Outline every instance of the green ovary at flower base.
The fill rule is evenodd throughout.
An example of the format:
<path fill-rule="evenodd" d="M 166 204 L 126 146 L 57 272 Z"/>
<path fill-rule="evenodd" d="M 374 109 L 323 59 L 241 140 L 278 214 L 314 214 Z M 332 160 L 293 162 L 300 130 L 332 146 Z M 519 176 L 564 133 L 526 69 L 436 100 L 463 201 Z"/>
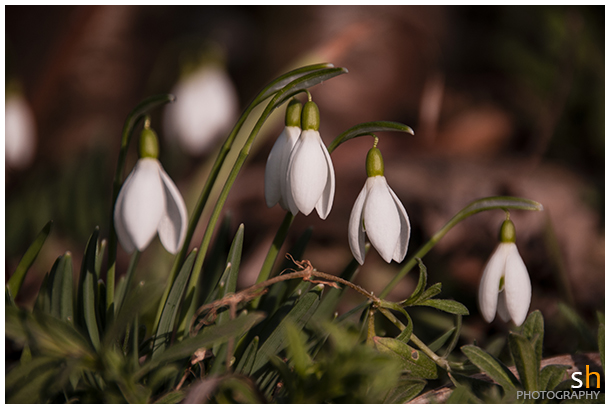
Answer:
<path fill-rule="evenodd" d="M 511 319 L 517 327 L 523 323 L 527 315 L 531 299 L 531 284 L 527 269 L 519 253 L 515 243 L 515 229 L 512 221 L 508 219 L 502 223 L 499 244 L 490 258 L 483 273 L 478 293 L 479 308 L 484 319 L 488 322 L 493 321 L 497 312 L 501 319 L 507 322 Z"/>
<path fill-rule="evenodd" d="M 289 209 L 295 216 L 299 211 L 308 216 L 315 207 L 321 219 L 326 219 L 331 210 L 334 198 L 335 188 L 335 173 L 330 155 L 320 136 L 319 129 L 319 114 L 317 106 L 314 102 L 308 101 L 303 108 L 301 121 L 303 130 L 290 155 L 286 177 L 286 192 L 289 192 L 286 198 Z"/>
<path fill-rule="evenodd" d="M 140 158 L 132 171 L 125 180 L 117 198 L 114 213 L 114 221 L 119 241 L 124 249 L 130 253 L 136 249 L 141 252 L 147 247 L 157 233 L 163 246 L 172 254 L 176 254 L 184 242 L 188 218 L 186 207 L 183 199 L 175 184 L 167 174 L 158 160 L 158 142 L 156 134 L 146 126 L 140 135 Z"/>
<path fill-rule="evenodd" d="M 410 234 L 410 222 L 406 211 L 400 200 L 389 186 L 384 175 L 383 159 L 375 141 L 375 146 L 368 152 L 366 161 L 367 179 L 364 186 L 354 204 L 350 217 L 348 228 L 348 237 L 350 247 L 355 259 L 362 265 L 365 257 L 365 232 L 372 245 L 379 253 L 385 261 L 389 263 L 393 260 L 400 262 L 404 259 L 407 251 Z"/>

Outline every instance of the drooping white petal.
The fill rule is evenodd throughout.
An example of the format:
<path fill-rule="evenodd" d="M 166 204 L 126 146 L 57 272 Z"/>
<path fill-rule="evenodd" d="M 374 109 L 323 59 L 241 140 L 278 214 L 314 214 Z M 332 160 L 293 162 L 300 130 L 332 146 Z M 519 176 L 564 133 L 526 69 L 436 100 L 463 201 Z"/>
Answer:
<path fill-rule="evenodd" d="M 186 207 L 182 196 L 174 183 L 164 170 L 159 164 L 159 173 L 163 184 L 165 200 L 165 210 L 159 222 L 158 229 L 159 238 L 166 250 L 175 255 L 183 245 L 186 233 L 188 221 L 188 216 Z"/>
<path fill-rule="evenodd" d="M 289 167 L 289 183 L 295 206 L 305 215 L 309 215 L 314 208 L 322 194 L 326 186 L 328 175 L 328 171 L 325 157 L 319 142 L 320 137 L 318 131 L 306 130 L 301 133 L 299 141 L 292 152 Z"/>
<path fill-rule="evenodd" d="M 323 152 L 327 168 L 327 181 L 322 195 L 315 206 L 319 216 L 322 220 L 326 219 L 331 210 L 334 199 L 335 187 L 335 176 L 333 164 L 328 151 L 321 138 L 319 140 L 321 151 Z"/>
<path fill-rule="evenodd" d="M 353 255 L 359 264 L 363 265 L 365 257 L 365 245 L 363 223 L 362 217 L 363 208 L 369 188 L 369 179 L 368 179 L 360 192 L 355 202 L 351 212 L 348 227 L 348 241 Z"/>
<path fill-rule="evenodd" d="M 272 207 L 279 202 L 280 206 L 285 210 L 288 210 L 288 205 L 285 198 L 286 194 L 286 179 L 288 164 L 290 158 L 290 154 L 299 137 L 301 131 L 299 127 L 290 126 L 284 128 L 271 150 L 266 164 L 265 175 L 265 199 L 268 207 Z"/>
<path fill-rule="evenodd" d="M 135 246 L 131 239 L 131 238 L 126 229 L 124 221 L 124 212 L 123 207 L 124 204 L 125 192 L 130 188 L 128 187 L 133 179 L 133 172 L 131 172 L 124 182 L 117 198 L 114 210 L 114 225 L 118 239 L 121 245 L 127 253 L 131 253 L 135 250 Z"/>
<path fill-rule="evenodd" d="M 280 188 L 281 194 L 279 204 L 285 210 L 289 210 L 289 199 L 293 202 L 292 195 L 287 182 L 288 170 L 291 153 L 299 139 L 301 132 L 301 128 L 294 126 L 288 126 L 286 129 L 286 141 L 281 159 L 279 180 L 280 182 Z"/>
<path fill-rule="evenodd" d="M 160 219 L 165 211 L 164 196 L 164 191 L 159 173 L 160 165 L 156 159 L 144 158 L 138 161 L 132 172 L 131 180 L 128 186 L 124 186 L 124 198 L 122 199 L 121 214 L 125 232 L 139 251 L 144 250 L 156 234 Z"/>
<path fill-rule="evenodd" d="M 507 255 L 505 271 L 505 283 L 506 303 L 507 309 L 513 322 L 518 326 L 522 324 L 527 316 L 531 299 L 531 283 L 527 269 L 517 249 L 515 243 L 506 243 L 507 247 Z"/>
<path fill-rule="evenodd" d="M 381 176 L 369 177 L 371 181 L 371 187 L 364 203 L 363 216 L 366 233 L 371 243 L 386 262 L 391 263 L 394 253 L 400 234 L 400 218 L 393 198 L 390 193 L 385 177 Z"/>
<path fill-rule="evenodd" d="M 402 262 L 405 257 L 407 252 L 411 229 L 408 215 L 402 203 L 393 190 L 388 185 L 388 189 L 393 199 L 397 209 L 400 221 L 400 234 L 399 239 L 394 250 L 393 259 L 394 260 L 399 263 Z"/>
<path fill-rule="evenodd" d="M 504 274 L 506 262 L 507 250 L 507 243 L 500 243 L 497 247 L 487 263 L 483 273 L 479 288 L 478 300 L 479 302 L 479 308 L 484 319 L 488 322 L 492 322 L 496 315 L 499 292 L 500 281 Z"/>

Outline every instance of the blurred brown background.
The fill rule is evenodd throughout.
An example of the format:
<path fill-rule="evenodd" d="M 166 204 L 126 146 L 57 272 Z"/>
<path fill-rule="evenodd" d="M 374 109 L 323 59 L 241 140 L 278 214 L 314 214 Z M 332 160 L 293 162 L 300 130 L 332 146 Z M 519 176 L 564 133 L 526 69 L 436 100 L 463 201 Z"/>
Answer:
<path fill-rule="evenodd" d="M 595 311 L 604 309 L 604 7 L 467 7 L 399 6 L 185 7 L 159 6 L 6 6 L 6 56 L 7 80 L 18 80 L 35 116 L 37 139 L 34 162 L 25 169 L 6 169 L 6 277 L 11 274 L 30 242 L 49 219 L 55 220 L 53 231 L 25 284 L 31 300 L 54 259 L 68 249 L 74 254 L 76 271 L 88 236 L 97 224 L 107 237 L 111 187 L 123 122 L 131 109 L 146 96 L 168 92 L 176 81 L 185 44 L 212 43 L 221 50 L 227 70 L 236 87 L 242 109 L 270 79 L 300 64 L 328 61 L 348 69 L 349 73 L 311 89 L 321 111 L 321 135 L 328 145 L 337 134 L 360 122 L 391 119 L 413 127 L 416 137 L 381 133 L 379 146 L 385 157 L 387 179 L 408 210 L 413 230 L 408 255 L 412 253 L 459 210 L 478 197 L 509 194 L 536 200 L 546 206 L 543 213 L 513 212 L 518 245 L 533 280 L 532 309 L 541 309 L 547 320 L 546 348 L 550 353 L 589 347 L 568 331 L 570 325 L 557 310 L 558 301 L 570 305 L 593 326 Z M 476 311 L 476 292 L 484 264 L 494 248 L 503 211 L 476 215 L 454 228 L 425 259 L 431 282 L 443 281 L 443 296 L 461 301 L 472 311 L 465 319 L 464 337 L 482 339 L 509 327 L 497 320 L 490 326 L 484 324 Z M 315 226 L 312 241 L 305 255 L 319 270 L 337 275 L 351 257 L 347 240 L 347 223 L 352 205 L 365 180 L 364 159 L 372 139 L 360 138 L 341 146 L 333 155 L 337 186 L 334 209 L 324 223 L 315 215 L 297 217 L 288 240 L 293 243 L 308 226 Z M 235 229 L 240 222 L 246 226 L 242 284 L 253 281 L 284 213 L 278 208 L 267 209 L 263 196 L 265 158 L 282 127 L 278 119 L 266 125 L 227 202 Z M 164 140 L 159 111 L 152 118 L 161 140 L 161 162 L 182 191 L 190 211 L 204 182 L 209 156 L 189 157 Z M 388 265 L 372 250 L 356 281 L 378 293 L 399 269 L 395 263 Z M 156 239 L 140 264 L 139 274 L 167 274 L 171 259 Z M 412 272 L 392 295 L 396 298 L 407 296 L 417 280 Z M 119 275 L 126 267 L 129 257 L 119 250 Z M 350 293 L 345 308 L 361 300 Z M 199 246 L 202 230 L 190 245 Z M 128 167 L 136 161 L 132 147 Z"/>

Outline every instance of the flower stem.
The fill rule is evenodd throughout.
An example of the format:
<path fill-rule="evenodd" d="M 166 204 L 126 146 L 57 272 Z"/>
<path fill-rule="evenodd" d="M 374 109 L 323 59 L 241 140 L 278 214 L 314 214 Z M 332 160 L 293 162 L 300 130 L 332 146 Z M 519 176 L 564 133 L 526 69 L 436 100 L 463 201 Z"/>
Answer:
<path fill-rule="evenodd" d="M 283 244 L 287 236 L 290 227 L 295 217 L 289 210 L 285 216 L 279 228 L 269 249 L 258 277 L 256 283 L 262 282 L 268 279 L 274 264 L 276 262 L 279 251 Z M 253 308 L 256 309 L 260 301 L 258 297 L 252 301 Z"/>

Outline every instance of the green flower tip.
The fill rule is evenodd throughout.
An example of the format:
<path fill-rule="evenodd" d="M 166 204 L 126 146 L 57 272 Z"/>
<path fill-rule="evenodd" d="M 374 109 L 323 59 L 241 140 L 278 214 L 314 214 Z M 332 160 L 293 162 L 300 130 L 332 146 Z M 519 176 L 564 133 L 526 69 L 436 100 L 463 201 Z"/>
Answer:
<path fill-rule="evenodd" d="M 366 162 L 366 169 L 368 177 L 379 176 L 384 176 L 384 164 L 382 155 L 380 151 L 377 147 L 372 147 L 369 151 L 367 155 Z"/>
<path fill-rule="evenodd" d="M 159 148 L 158 139 L 156 134 L 151 128 L 145 127 L 142 131 L 140 135 L 139 146 L 139 154 L 140 158 L 150 158 L 157 159 L 159 155 Z"/>
<path fill-rule="evenodd" d="M 308 101 L 303 108 L 301 121 L 303 130 L 311 130 L 318 131 L 320 124 L 319 110 L 316 104 L 312 101 Z"/>
<path fill-rule="evenodd" d="M 501 227 L 500 234 L 500 241 L 504 243 L 514 243 L 516 240 L 516 232 L 514 224 L 511 220 L 507 219 L 503 223 Z"/>
<path fill-rule="evenodd" d="M 290 126 L 301 127 L 301 116 L 303 107 L 302 103 L 295 98 L 293 98 L 288 104 L 286 110 L 285 125 Z"/>

